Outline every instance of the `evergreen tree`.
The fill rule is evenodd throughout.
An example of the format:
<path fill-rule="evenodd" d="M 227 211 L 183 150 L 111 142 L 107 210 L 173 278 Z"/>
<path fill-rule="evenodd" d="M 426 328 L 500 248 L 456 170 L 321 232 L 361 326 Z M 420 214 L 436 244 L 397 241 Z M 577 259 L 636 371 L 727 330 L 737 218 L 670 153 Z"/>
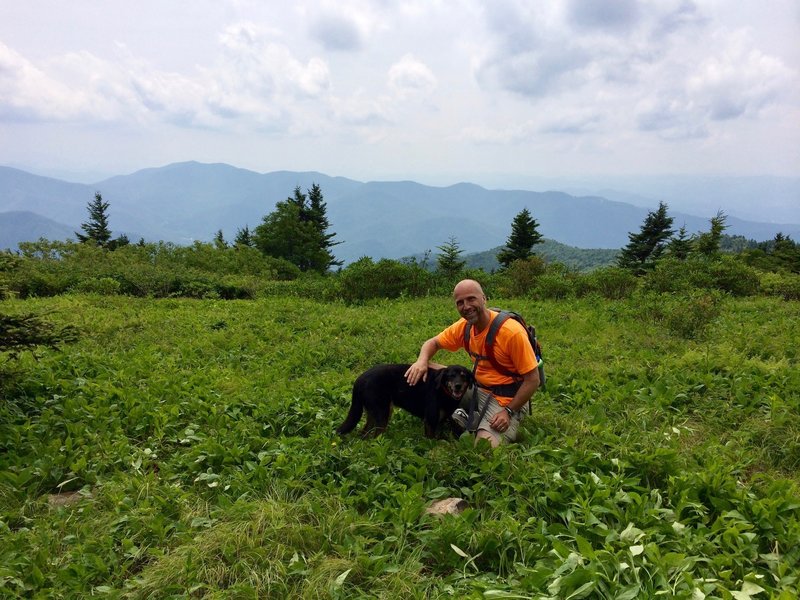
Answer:
<path fill-rule="evenodd" d="M 728 217 L 722 211 L 718 211 L 716 215 L 710 219 L 710 231 L 699 235 L 694 241 L 694 251 L 700 255 L 709 258 L 713 257 L 719 254 L 722 235 L 727 226 L 725 222 Z"/>
<path fill-rule="evenodd" d="M 109 250 L 115 250 L 122 247 L 130 244 L 130 241 L 126 234 L 122 234 L 117 238 L 113 239 L 109 242 L 107 246 Z"/>
<path fill-rule="evenodd" d="M 319 186 L 314 185 L 310 191 L 311 201 L 302 192 L 299 186 L 295 188 L 293 196 L 277 203 L 275 211 L 264 217 L 262 223 L 255 228 L 253 235 L 254 244 L 264 254 L 288 260 L 304 271 L 326 272 L 331 266 L 343 264 L 335 259 L 330 249 L 335 243 L 331 241 L 335 234 L 326 232 L 329 226 L 326 214 L 326 207 Z"/>
<path fill-rule="evenodd" d="M 253 238 L 248 226 L 247 225 L 242 229 L 238 229 L 235 238 L 234 242 L 235 246 L 240 246 L 253 247 L 254 245 Z"/>
<path fill-rule="evenodd" d="M 91 243 L 101 247 L 107 247 L 111 238 L 111 232 L 108 225 L 108 213 L 109 203 L 103 201 L 100 192 L 95 192 L 94 200 L 87 204 L 87 208 L 89 215 L 89 220 L 81 225 L 84 234 L 76 232 L 76 236 L 81 243 Z"/>
<path fill-rule="evenodd" d="M 542 237 L 538 230 L 538 223 L 531 215 L 528 209 L 524 208 L 521 212 L 516 215 L 512 223 L 512 230 L 504 248 L 497 255 L 497 260 L 503 267 L 507 267 L 516 260 L 523 259 L 527 259 L 535 254 L 532 250 L 533 246 L 542 242 Z"/>
<path fill-rule="evenodd" d="M 70 326 L 59 328 L 44 320 L 41 316 L 33 314 L 9 315 L 0 313 L 0 353 L 7 353 L 15 359 L 20 352 L 39 346 L 54 348 L 61 343 L 75 341 L 77 337 L 77 331 Z"/>
<path fill-rule="evenodd" d="M 800 245 L 793 241 L 789 236 L 779 232 L 775 236 L 770 254 L 772 260 L 778 267 L 794 273 L 800 273 Z"/>
<path fill-rule="evenodd" d="M 688 235 L 684 224 L 679 230 L 677 236 L 670 239 L 666 247 L 666 251 L 670 256 L 680 260 L 685 260 L 691 252 L 692 248 L 692 240 Z"/>
<path fill-rule="evenodd" d="M 459 274 L 463 269 L 466 263 L 461 257 L 462 252 L 455 237 L 451 236 L 448 242 L 442 245 L 437 247 L 441 252 L 437 257 L 437 271 L 447 277 L 453 277 Z"/>
<path fill-rule="evenodd" d="M 639 233 L 628 233 L 629 243 L 622 250 L 618 259 L 618 265 L 639 275 L 653 268 L 655 263 L 665 250 L 667 241 L 673 233 L 671 227 L 674 219 L 667 215 L 667 205 L 661 201 L 657 210 L 648 213 Z"/>
<path fill-rule="evenodd" d="M 333 240 L 336 234 L 332 232 L 328 233 L 330 227 L 330 223 L 327 217 L 327 206 L 324 200 L 321 188 L 318 184 L 313 183 L 311 188 L 308 192 L 308 199 L 309 201 L 308 212 L 310 219 L 315 225 L 322 239 L 322 248 L 330 257 L 328 268 L 332 266 L 341 266 L 344 262 L 335 260 L 331 250 L 332 247 L 342 242 Z"/>
<path fill-rule="evenodd" d="M 228 244 L 224 238 L 223 232 L 220 228 L 215 234 L 213 241 L 215 248 L 219 250 L 223 250 L 228 248 Z"/>

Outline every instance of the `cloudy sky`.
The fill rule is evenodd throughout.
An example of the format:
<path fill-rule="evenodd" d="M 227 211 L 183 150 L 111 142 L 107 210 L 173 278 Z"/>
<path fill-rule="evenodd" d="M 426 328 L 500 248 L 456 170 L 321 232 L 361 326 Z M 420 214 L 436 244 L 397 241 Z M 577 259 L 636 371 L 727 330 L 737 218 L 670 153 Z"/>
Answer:
<path fill-rule="evenodd" d="M 0 7 L 0 164 L 47 172 L 118 174 L 180 161 L 223 162 L 257 171 L 312 170 L 359 179 L 412 179 L 437 185 L 465 181 L 493 184 L 523 176 L 659 174 L 747 174 L 800 175 L 800 3 L 796 0 L 311 0 L 123 0 L 2 0 Z"/>

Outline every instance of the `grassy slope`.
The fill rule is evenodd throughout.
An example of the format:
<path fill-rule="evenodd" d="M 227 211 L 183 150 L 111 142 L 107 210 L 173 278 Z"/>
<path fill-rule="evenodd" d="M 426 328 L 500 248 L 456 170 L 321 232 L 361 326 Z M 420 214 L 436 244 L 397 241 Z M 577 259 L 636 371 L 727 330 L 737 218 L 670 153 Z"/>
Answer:
<path fill-rule="evenodd" d="M 4 312 L 53 311 L 51 319 L 76 325 L 84 334 L 77 344 L 4 365 L 0 418 L 0 578 L 9 594 L 82 597 L 93 591 L 115 597 L 179 596 L 189 591 L 210 597 L 479 597 L 488 590 L 533 596 L 642 597 L 666 590 L 675 597 L 691 597 L 696 588 L 721 599 L 758 585 L 794 598 L 797 555 L 790 552 L 800 532 L 797 469 L 800 464 L 800 375 L 796 369 L 800 323 L 799 304 L 766 299 L 730 300 L 704 342 L 690 342 L 662 332 L 632 304 L 588 299 L 564 302 L 492 301 L 523 313 L 536 323 L 545 346 L 549 384 L 535 399 L 534 417 L 525 421 L 521 443 L 496 451 L 472 447 L 471 442 L 422 440 L 418 421 L 397 412 L 390 433 L 379 441 L 339 440 L 331 433 L 347 411 L 350 385 L 358 372 L 375 363 L 413 361 L 420 343 L 455 318 L 448 298 L 396 301 L 353 307 L 279 298 L 248 302 L 161 300 L 67 296 L 54 299 L 3 302 Z M 449 496 L 467 497 L 472 508 L 460 517 L 436 521 L 422 514 L 429 500 Z M 59 490 L 80 490 L 84 499 L 66 507 L 50 508 L 46 498 Z M 441 354 L 437 359 L 465 364 L 465 356 Z"/>

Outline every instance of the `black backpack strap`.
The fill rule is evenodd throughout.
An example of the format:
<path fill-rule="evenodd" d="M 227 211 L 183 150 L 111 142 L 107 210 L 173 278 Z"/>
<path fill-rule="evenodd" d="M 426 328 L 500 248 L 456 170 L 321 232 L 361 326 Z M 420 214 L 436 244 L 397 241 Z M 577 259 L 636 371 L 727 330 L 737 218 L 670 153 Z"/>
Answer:
<path fill-rule="evenodd" d="M 490 325 L 485 344 L 486 353 L 486 357 L 492 365 L 496 371 L 503 375 L 515 378 L 519 378 L 520 374 L 508 370 L 497 362 L 494 349 L 497 334 L 500 328 L 511 316 L 510 312 L 501 310 L 493 320 Z"/>
<path fill-rule="evenodd" d="M 471 332 L 473 326 L 467 322 L 464 332 L 464 348 L 474 361 L 472 373 L 474 377 L 480 360 L 488 360 L 496 371 L 506 376 L 513 377 L 516 381 L 506 384 L 486 387 L 482 386 L 496 396 L 513 397 L 523 382 L 519 374 L 509 370 L 498 363 L 495 357 L 494 346 L 499 329 L 512 316 L 510 312 L 499 309 L 489 309 L 498 313 L 491 321 L 484 346 L 487 355 L 479 354 L 471 351 L 469 344 Z M 468 422 L 471 426 L 477 406 L 477 391 L 474 391 L 470 402 Z M 485 413 L 487 402 L 475 426 L 479 424 Z M 529 400 L 529 414 L 531 409 Z"/>
<path fill-rule="evenodd" d="M 471 331 L 473 327 L 471 324 L 467 323 L 464 330 L 464 337 L 463 341 L 464 349 L 472 359 L 474 363 L 473 370 L 473 376 L 477 368 L 477 365 L 480 360 L 489 360 L 489 357 L 478 353 L 473 352 L 470 348 L 470 341 Z"/>

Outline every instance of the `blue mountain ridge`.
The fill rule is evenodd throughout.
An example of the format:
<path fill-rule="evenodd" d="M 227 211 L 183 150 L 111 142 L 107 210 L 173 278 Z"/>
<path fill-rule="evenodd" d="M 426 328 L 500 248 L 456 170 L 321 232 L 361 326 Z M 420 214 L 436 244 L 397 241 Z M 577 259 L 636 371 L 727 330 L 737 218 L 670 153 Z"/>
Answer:
<path fill-rule="evenodd" d="M 336 232 L 334 254 L 346 263 L 367 255 L 373 258 L 398 258 L 434 249 L 454 237 L 464 252 L 480 252 L 505 244 L 512 219 L 522 208 L 529 208 L 543 237 L 579 248 L 622 248 L 628 241 L 628 233 L 639 231 L 649 208 L 595 196 L 573 196 L 559 191 L 491 190 L 467 182 L 438 188 L 411 181 L 365 182 L 313 172 L 280 171 L 260 173 L 223 164 L 184 162 L 113 177 L 93 184 L 71 183 L 0 166 L 0 248 L 12 248 L 25 239 L 67 239 L 88 216 L 86 207 L 98 190 L 109 205 L 109 219 L 115 236 L 125 232 L 133 241 L 142 237 L 149 241 L 162 240 L 182 244 L 211 239 L 220 228 L 229 241 L 244 225 L 252 229 L 298 186 L 304 191 L 317 182 L 323 191 L 332 232 Z M 763 223 L 728 217 L 726 233 L 758 240 L 772 239 L 778 231 L 800 240 L 800 225 Z M 708 230 L 710 217 L 671 212 L 676 229 L 684 224 L 689 233 Z"/>

